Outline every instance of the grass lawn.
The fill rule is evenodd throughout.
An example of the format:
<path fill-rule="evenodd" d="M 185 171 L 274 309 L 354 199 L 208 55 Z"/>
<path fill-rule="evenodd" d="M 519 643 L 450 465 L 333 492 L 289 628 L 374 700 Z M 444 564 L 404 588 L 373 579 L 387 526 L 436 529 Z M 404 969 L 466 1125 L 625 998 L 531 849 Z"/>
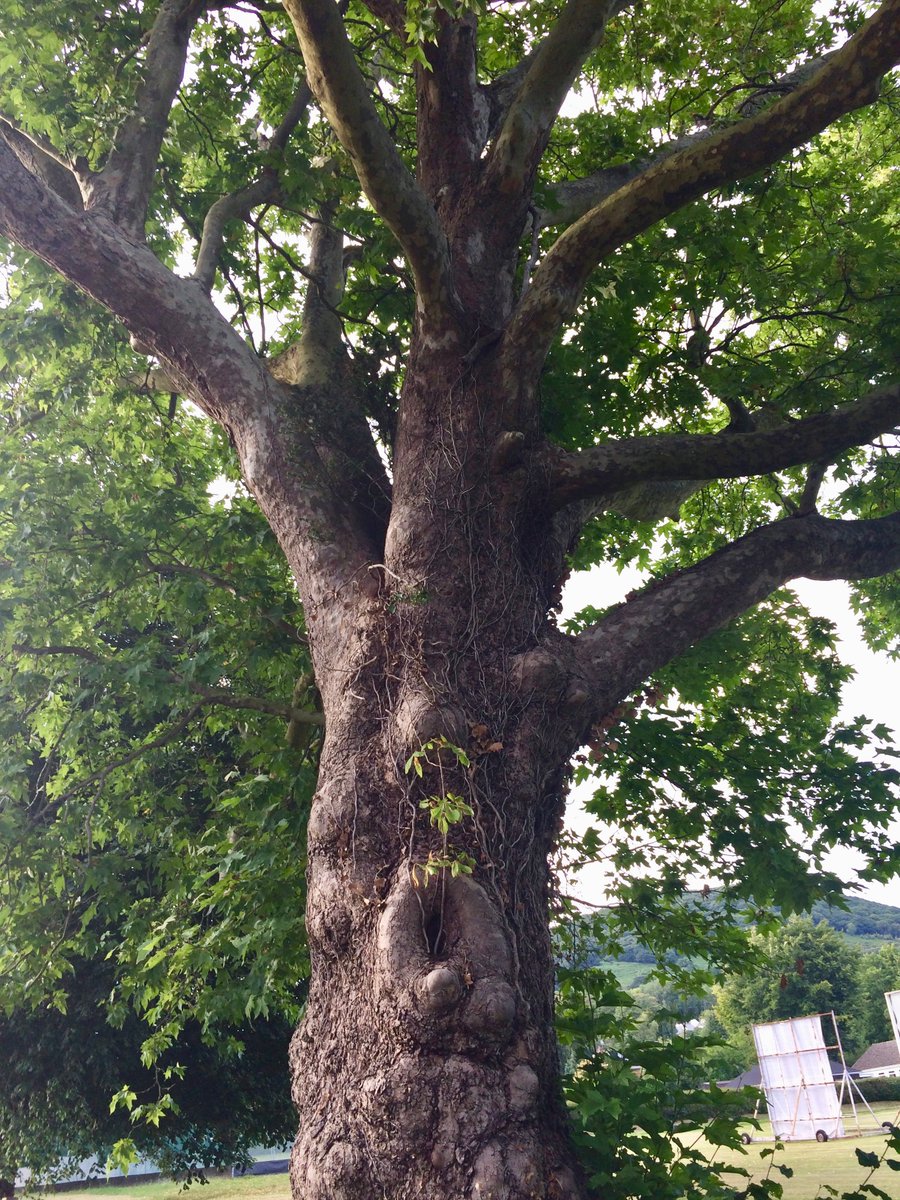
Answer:
<path fill-rule="evenodd" d="M 830 1194 L 820 1190 L 822 1183 L 834 1188 L 840 1193 L 855 1188 L 867 1180 L 870 1169 L 860 1165 L 854 1152 L 858 1148 L 868 1153 L 880 1154 L 884 1147 L 884 1135 L 858 1137 L 850 1136 L 823 1144 L 812 1141 L 784 1142 L 784 1148 L 764 1157 L 761 1152 L 775 1149 L 772 1141 L 755 1142 L 745 1148 L 746 1152 L 719 1150 L 700 1139 L 695 1144 L 709 1156 L 728 1165 L 743 1167 L 757 1181 L 768 1173 L 783 1185 L 784 1200 L 813 1200 Z M 883 1166 L 872 1175 L 870 1182 L 891 1196 L 900 1196 L 900 1175 Z M 898 1115 L 896 1103 L 872 1104 L 877 1121 L 895 1121 Z M 756 1139 L 771 1139 L 771 1126 L 767 1120 L 760 1119 L 761 1130 L 748 1129 Z M 871 1129 L 874 1123 L 869 1113 L 864 1108 L 860 1112 L 860 1124 L 863 1131 Z M 856 1131 L 851 1112 L 845 1107 L 844 1120 L 848 1133 Z M 791 1168 L 795 1174 L 786 1179 L 776 1169 L 779 1164 Z M 743 1186 L 740 1176 L 725 1176 L 726 1180 L 734 1181 L 736 1190 Z M 689 1144 L 683 1134 L 679 1140 Z"/>
<path fill-rule="evenodd" d="M 251 1176 L 233 1179 L 229 1177 L 211 1177 L 207 1185 L 193 1184 L 186 1193 L 177 1182 L 167 1181 L 139 1184 L 103 1184 L 83 1190 L 67 1190 L 57 1194 L 64 1200 L 144 1200 L 290 1200 L 290 1185 L 287 1173 L 262 1176 Z"/>
<path fill-rule="evenodd" d="M 727 1165 L 744 1167 L 757 1180 L 769 1173 L 784 1186 L 784 1200 L 813 1200 L 828 1195 L 819 1189 L 824 1182 L 840 1192 L 857 1187 L 867 1179 L 870 1170 L 857 1163 L 855 1148 L 880 1154 L 884 1146 L 884 1136 L 848 1137 L 821 1144 L 814 1142 L 785 1143 L 784 1149 L 762 1158 L 761 1151 L 774 1149 L 771 1141 L 757 1142 L 746 1147 L 744 1152 L 719 1150 L 700 1138 L 694 1140 L 682 1133 L 680 1139 L 684 1145 L 694 1144 L 712 1158 Z M 130 1200 L 290 1200 L 290 1188 L 287 1174 L 234 1179 L 213 1177 L 207 1185 L 193 1185 L 186 1196 L 179 1184 L 171 1182 L 119 1185 L 114 1184 L 61 1193 L 62 1200 Z M 900 1197 L 900 1174 L 882 1166 L 870 1180 L 889 1195 Z M 878 1121 L 898 1119 L 897 1104 L 880 1103 L 872 1106 Z M 771 1138 L 768 1120 L 760 1119 L 761 1130 L 752 1130 L 754 1138 Z M 873 1127 L 872 1117 L 863 1109 L 860 1123 L 864 1130 Z M 746 1185 L 741 1176 L 725 1176 L 726 1182 L 733 1182 L 736 1191 Z M 793 1178 L 785 1178 L 775 1169 L 779 1165 L 793 1168 Z M 845 1110 L 845 1126 L 851 1130 L 852 1114 Z"/>
<path fill-rule="evenodd" d="M 646 977 L 654 965 L 650 963 L 638 963 L 616 960 L 618 961 L 604 961 L 598 964 L 603 969 L 613 973 L 621 986 L 627 989 L 635 986 L 636 982 Z"/>

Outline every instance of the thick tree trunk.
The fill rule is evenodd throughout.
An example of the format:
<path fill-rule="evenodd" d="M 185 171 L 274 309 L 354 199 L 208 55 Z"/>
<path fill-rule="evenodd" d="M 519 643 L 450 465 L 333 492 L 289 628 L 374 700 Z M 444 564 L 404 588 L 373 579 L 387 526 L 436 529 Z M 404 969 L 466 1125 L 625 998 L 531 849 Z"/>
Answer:
<path fill-rule="evenodd" d="M 507 405 L 488 377 L 474 380 L 466 364 L 420 353 L 406 386 L 437 401 L 407 405 L 422 425 L 400 430 L 385 563 L 373 564 L 340 626 L 311 623 L 312 640 L 328 735 L 309 830 L 308 934 L 314 967 L 308 1010 L 294 1041 L 292 1067 L 300 1127 L 291 1165 L 295 1200 L 363 1200 L 367 1197 L 516 1199 L 581 1195 L 568 1141 L 553 1028 L 553 964 L 548 932 L 549 854 L 561 819 L 565 761 L 575 738 L 578 705 L 566 704 L 564 677 L 555 688 L 542 674 L 540 707 L 528 652 L 546 629 L 550 576 L 559 577 L 563 547 L 558 532 L 535 521 L 526 500 L 532 485 L 496 446 L 504 444 L 501 415 Z M 436 802 L 459 795 L 472 812 L 442 832 L 429 818 Z M 421 777 L 405 763 L 420 751 Z M 428 415 L 455 413 L 449 427 Z"/>
<path fill-rule="evenodd" d="M 417 810 L 421 789 L 405 789 L 383 776 L 384 746 L 376 743 L 347 760 L 339 746 L 328 752 L 336 761 L 323 780 L 312 837 L 308 928 L 314 968 L 308 1011 L 293 1044 L 292 1065 L 300 1128 L 291 1164 L 296 1200 L 360 1200 L 364 1197 L 492 1197 L 497 1200 L 578 1195 L 569 1162 L 552 1025 L 553 970 L 546 925 L 547 874 L 544 855 L 519 827 L 506 847 L 495 845 L 490 863 L 473 823 L 451 832 L 454 851 L 467 844 L 479 859 L 473 877 L 440 870 L 425 884 L 415 866 L 427 859 L 427 816 Z M 493 794 L 498 811 L 513 799 Z"/>

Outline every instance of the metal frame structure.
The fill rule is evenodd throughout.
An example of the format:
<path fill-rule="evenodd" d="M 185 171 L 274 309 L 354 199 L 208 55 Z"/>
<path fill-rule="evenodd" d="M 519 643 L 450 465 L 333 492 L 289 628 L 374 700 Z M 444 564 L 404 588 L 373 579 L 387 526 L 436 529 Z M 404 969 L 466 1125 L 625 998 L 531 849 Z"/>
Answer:
<path fill-rule="evenodd" d="M 760 1066 L 763 1088 L 775 1138 L 779 1140 L 816 1140 L 822 1142 L 849 1135 L 843 1118 L 843 1106 L 848 1100 L 852 1110 L 856 1136 L 863 1136 L 864 1132 L 878 1133 L 893 1127 L 892 1123 L 879 1124 L 877 1117 L 848 1071 L 835 1015 L 830 1011 L 799 1018 L 753 1025 L 752 1030 Z M 896 1011 L 890 1010 L 900 1046 L 900 995 L 898 991 Z M 865 1107 L 872 1119 L 874 1128 L 864 1131 L 860 1122 L 860 1107 Z M 832 1056 L 841 1064 L 841 1076 L 835 1077 L 831 1067 Z M 833 1040 L 826 1043 L 825 1022 L 833 1033 Z M 745 1134 L 742 1141 L 756 1140 Z"/>
<path fill-rule="evenodd" d="M 900 1051 L 900 990 L 886 992 L 884 995 L 890 1018 L 898 1051 Z"/>

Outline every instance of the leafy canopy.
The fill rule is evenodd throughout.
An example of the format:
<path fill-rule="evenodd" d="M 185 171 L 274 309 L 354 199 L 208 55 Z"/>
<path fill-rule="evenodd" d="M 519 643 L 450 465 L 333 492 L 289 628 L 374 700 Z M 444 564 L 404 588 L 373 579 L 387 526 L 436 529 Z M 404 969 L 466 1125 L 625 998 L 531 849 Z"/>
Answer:
<path fill-rule="evenodd" d="M 157 379 L 118 329 L 34 259 L 7 247 L 0 329 L 0 723 L 0 1001 L 7 1013 L 66 1008 L 79 972 L 110 963 L 106 1009 L 113 1026 L 133 1028 L 146 1065 L 167 1060 L 187 1034 L 230 1045 L 245 1022 L 296 1011 L 307 958 L 302 936 L 304 833 L 319 734 L 307 664 L 302 617 L 272 536 L 238 481 L 227 439 Z M 746 414 L 773 427 L 855 399 L 891 376 L 900 346 L 896 80 L 885 80 L 880 103 L 848 117 L 774 167 L 682 210 L 608 257 L 591 278 L 570 328 L 551 350 L 541 389 L 544 432 L 568 450 L 644 433 L 709 433 Z M 598 728 L 575 776 L 598 780 L 593 809 L 608 823 L 587 834 L 578 852 L 606 860 L 615 909 L 589 932 L 606 946 L 635 931 L 659 958 L 696 951 L 708 969 L 747 963 L 752 953 L 738 918 L 748 900 L 799 910 L 838 886 L 821 868 L 828 846 L 846 841 L 868 853 L 870 879 L 894 874 L 898 852 L 887 830 L 897 800 L 888 729 L 835 719 L 845 668 L 836 660 L 833 631 L 783 591 L 688 653 Z M 388 458 L 414 312 L 412 281 L 391 238 L 362 195 L 348 158 L 313 105 L 283 146 L 271 140 L 304 80 L 291 23 L 278 8 L 212 6 L 200 20 L 164 142 L 150 206 L 149 242 L 165 263 L 183 268 L 195 251 L 210 204 L 268 171 L 277 173 L 278 193 L 224 230 L 216 300 L 260 353 L 275 356 L 296 341 L 308 286 L 308 234 L 324 207 L 351 249 L 339 315 L 354 374 L 365 381 L 365 409 Z M 862 5 L 785 0 L 765 23 L 753 6 L 686 0 L 676 6 L 647 4 L 623 11 L 581 73 L 578 105 L 555 125 L 537 188 L 543 223 L 522 246 L 522 265 L 553 240 L 564 180 L 633 161 L 757 98 L 777 75 L 839 43 L 863 21 Z M 65 156 L 99 167 L 144 78 L 140 47 L 157 6 L 0 1 L 0 109 Z M 645 488 L 622 495 L 592 519 L 571 564 L 637 564 L 652 582 L 690 565 L 733 538 L 802 504 L 811 480 L 802 468 L 672 490 L 667 517 Z M 405 46 L 359 3 L 348 4 L 345 23 L 381 116 L 409 162 L 414 159 L 413 63 L 425 61 L 441 5 L 408 4 Z M 900 484 L 892 436 L 842 454 L 826 472 L 818 503 L 825 514 L 876 516 L 896 509 Z M 655 1094 L 633 1098 L 631 1076 L 607 1058 L 574 1084 L 578 1110 L 589 1120 L 603 1109 L 608 1142 L 640 1128 L 662 1164 L 668 1129 Z M 483 81 L 501 78 L 546 33 L 560 6 L 532 0 L 481 8 Z M 896 577 L 854 586 L 862 622 L 872 645 L 896 653 L 900 609 Z M 622 1001 L 607 979 L 561 973 L 562 1025 L 606 1012 Z M 726 885 L 724 908 L 702 915 L 684 897 L 684 882 L 699 872 Z"/>

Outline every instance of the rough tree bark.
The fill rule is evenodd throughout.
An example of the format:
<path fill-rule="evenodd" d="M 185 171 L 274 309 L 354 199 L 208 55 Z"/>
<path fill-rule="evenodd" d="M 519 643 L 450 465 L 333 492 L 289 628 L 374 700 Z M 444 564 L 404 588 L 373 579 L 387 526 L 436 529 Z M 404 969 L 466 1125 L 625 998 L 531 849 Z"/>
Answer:
<path fill-rule="evenodd" d="M 586 1194 L 567 1137 L 553 1033 L 553 966 L 547 925 L 548 861 L 562 818 L 568 760 L 591 726 L 656 669 L 794 576 L 853 577 L 881 574 L 900 565 L 900 518 L 832 523 L 811 512 L 763 528 L 622 607 L 575 639 L 558 633 L 550 614 L 566 571 L 566 557 L 587 515 L 629 485 L 735 476 L 821 459 L 896 426 L 900 412 L 897 385 L 795 426 L 788 437 L 735 429 L 708 437 L 636 439 L 563 456 L 541 436 L 537 391 L 541 364 L 593 267 L 604 255 L 715 185 L 756 171 L 876 94 L 877 80 L 900 56 L 900 4 L 890 0 L 847 47 L 789 80 L 774 101 L 639 165 L 585 184 L 569 225 L 518 296 L 519 247 L 531 221 L 534 174 L 565 92 L 620 4 L 569 0 L 547 39 L 510 78 L 486 89 L 477 82 L 477 19 L 446 17 L 427 70 L 417 68 L 418 160 L 414 177 L 378 117 L 333 0 L 287 0 L 317 103 L 347 150 L 370 202 L 399 241 L 415 276 L 418 304 L 388 481 L 363 414 L 334 307 L 341 294 L 343 247 L 325 208 L 313 234 L 303 336 L 275 365 L 257 358 L 207 299 L 224 225 L 277 191 L 270 176 L 219 202 L 208 219 L 194 280 L 177 279 L 154 258 L 140 237 L 152 173 L 200 4 L 164 2 L 147 51 L 147 86 L 100 172 L 74 171 L 10 123 L 0 125 L 0 231 L 37 254 L 119 316 L 135 338 L 233 439 L 246 480 L 277 536 L 302 595 L 327 732 L 309 831 L 310 877 L 306 925 L 314 966 L 308 1009 L 293 1044 L 292 1063 L 300 1129 L 291 1164 L 295 1200 L 567 1198 Z M 429 820 L 429 803 L 458 794 L 472 811 L 445 834 Z M 367 7 L 391 29 L 403 31 L 399 5 L 375 0 Z M 278 134 L 283 145 L 309 96 L 303 88 Z M 403 765 L 426 745 L 419 774 Z M 471 874 L 439 865 L 472 862 Z"/>

